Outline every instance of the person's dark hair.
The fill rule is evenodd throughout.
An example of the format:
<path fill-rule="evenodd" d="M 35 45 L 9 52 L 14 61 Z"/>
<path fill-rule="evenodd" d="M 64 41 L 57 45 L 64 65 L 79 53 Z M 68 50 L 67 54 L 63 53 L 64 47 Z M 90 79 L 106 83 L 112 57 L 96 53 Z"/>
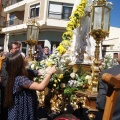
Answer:
<path fill-rule="evenodd" d="M 8 76 L 5 92 L 5 99 L 4 106 L 8 107 L 8 108 L 12 107 L 13 103 L 13 89 L 15 78 L 18 76 L 28 76 L 27 73 L 26 69 L 25 68 L 25 63 L 23 58 L 20 52 L 16 52 L 14 53 L 9 57 L 6 59 L 6 70 L 8 74 Z"/>
<path fill-rule="evenodd" d="M 41 46 L 39 45 L 37 45 L 37 55 L 36 60 L 39 61 L 43 60 L 44 58 L 43 54 L 43 50 Z"/>
<path fill-rule="evenodd" d="M 46 46 L 42 49 L 44 50 L 44 54 L 45 54 L 44 58 L 45 60 L 48 56 L 49 58 L 50 50 L 49 52 L 49 48 L 50 47 Z M 47 48 L 48 49 L 48 53 L 45 53 L 45 49 Z"/>
<path fill-rule="evenodd" d="M 12 41 L 14 42 L 10 42 L 8 45 L 8 50 L 10 51 L 12 48 L 13 43 L 14 44 L 18 46 L 19 45 L 18 41 Z"/>
<path fill-rule="evenodd" d="M 42 49 L 48 48 L 49 50 L 49 47 L 48 46 L 44 46 L 44 48 Z"/>
<path fill-rule="evenodd" d="M 19 47 L 21 47 L 22 43 L 19 41 L 15 41 L 17 42 Z"/>
<path fill-rule="evenodd" d="M 8 45 L 8 50 L 10 51 L 12 48 L 13 41 L 12 43 L 11 41 Z"/>

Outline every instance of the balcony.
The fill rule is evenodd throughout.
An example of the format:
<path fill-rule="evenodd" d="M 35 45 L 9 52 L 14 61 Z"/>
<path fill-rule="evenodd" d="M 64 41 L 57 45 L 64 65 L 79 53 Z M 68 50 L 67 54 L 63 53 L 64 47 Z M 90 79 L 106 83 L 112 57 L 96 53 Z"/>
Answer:
<path fill-rule="evenodd" d="M 5 19 L 5 17 L 1 16 L 0 17 L 0 27 L 3 27 Z"/>
<path fill-rule="evenodd" d="M 4 22 L 4 27 L 9 27 L 17 25 L 23 24 L 24 19 L 21 19 L 21 20 L 17 18 L 15 19 L 14 19 Z"/>
<path fill-rule="evenodd" d="M 22 1 L 24 0 L 9 0 L 5 2 L 5 6 L 8 7 L 9 6 L 17 3 Z"/>
<path fill-rule="evenodd" d="M 21 11 L 25 9 L 25 1 L 23 0 L 9 0 L 5 2 L 4 5 L 4 11 L 5 13 L 9 13 L 17 11 Z"/>

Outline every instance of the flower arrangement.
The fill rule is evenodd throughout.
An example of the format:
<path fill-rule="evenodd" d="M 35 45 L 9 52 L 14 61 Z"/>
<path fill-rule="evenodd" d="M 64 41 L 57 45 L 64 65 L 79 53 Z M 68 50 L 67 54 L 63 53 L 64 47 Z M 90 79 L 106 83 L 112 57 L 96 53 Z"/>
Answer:
<path fill-rule="evenodd" d="M 69 56 L 65 56 L 63 55 L 68 49 L 71 45 L 71 42 L 73 34 L 73 30 L 81 25 L 79 23 L 81 17 L 83 17 L 85 13 L 84 12 L 85 7 L 87 3 L 87 1 L 85 0 L 81 0 L 81 1 L 74 11 L 73 10 L 71 17 L 70 15 L 70 20 L 67 25 L 66 30 L 67 31 L 63 33 L 62 39 L 63 39 L 59 46 L 56 49 L 54 53 L 50 55 L 50 57 L 46 59 L 39 62 L 34 62 L 31 67 L 33 69 L 37 69 L 35 70 L 41 69 L 42 72 L 43 70 L 45 75 L 45 69 L 49 66 L 51 66 L 56 65 L 57 67 L 57 74 L 54 74 L 51 79 L 51 82 L 49 83 L 53 83 L 53 87 L 58 87 L 59 83 L 63 78 L 64 76 L 65 78 L 65 74 L 70 74 L 71 71 L 69 71 L 68 65 L 71 61 L 70 62 L 70 58 Z M 35 81 L 41 82 L 40 81 L 43 79 L 44 75 L 41 77 L 37 77 L 36 76 Z"/>
<path fill-rule="evenodd" d="M 88 78 L 86 78 L 87 74 L 87 70 L 83 72 L 81 67 L 75 66 L 70 66 L 69 64 L 71 61 L 71 59 L 69 55 L 64 55 L 68 49 L 71 45 L 71 41 L 73 36 L 73 30 L 78 27 L 80 26 L 80 18 L 82 18 L 83 17 L 85 13 L 84 10 L 87 3 L 87 0 L 81 0 L 81 1 L 76 8 L 72 13 L 70 20 L 67 25 L 66 30 L 63 34 L 62 37 L 62 41 L 58 47 L 56 49 L 53 54 L 50 55 L 49 58 L 46 59 L 39 62 L 35 61 L 34 60 L 32 64 L 30 67 L 35 70 L 37 70 L 41 69 L 41 71 L 43 75 L 39 77 L 35 77 L 34 80 L 38 82 L 41 82 L 43 79 L 46 72 L 46 68 L 49 66 L 51 66 L 56 65 L 57 69 L 57 71 L 56 73 L 52 75 L 50 82 L 48 86 L 52 91 L 60 90 L 66 95 L 70 95 L 74 93 L 74 91 L 81 89 L 87 89 L 88 87 Z M 59 113 L 61 109 L 60 107 L 62 103 L 60 101 L 62 100 L 61 95 L 63 94 L 60 94 L 56 96 L 56 94 L 54 94 L 54 96 L 51 100 L 51 105 L 52 103 L 51 109 L 54 111 L 58 111 Z M 73 105 L 74 107 L 74 104 Z"/>
<path fill-rule="evenodd" d="M 59 55 L 59 57 L 53 54 L 50 57 L 45 60 L 41 61 L 41 63 L 34 61 L 34 64 L 31 65 L 31 68 L 34 69 L 41 69 L 41 72 L 44 71 L 43 74 L 43 76 L 33 78 L 35 79 L 33 80 L 39 82 L 43 80 L 45 72 L 46 72 L 45 70 L 46 66 L 56 64 L 55 61 L 60 61 L 60 63 L 58 62 L 57 67 L 57 73 L 52 75 L 50 82 L 48 86 L 49 90 L 50 88 L 53 93 L 53 96 L 50 101 L 51 105 L 51 110 L 58 113 L 62 110 L 67 108 L 65 108 L 61 108 L 63 104 L 63 99 L 64 101 L 64 107 L 65 107 L 67 103 L 70 102 L 74 110 L 78 109 L 78 105 L 75 105 L 76 103 L 74 99 L 75 98 L 74 93 L 76 91 L 80 90 L 84 91 L 89 88 L 89 86 L 91 83 L 92 78 L 91 77 L 88 73 L 88 71 L 84 71 L 82 67 L 76 65 L 72 66 L 70 66 L 68 65 L 69 61 L 62 59 L 64 58 L 59 59 L 57 59 L 61 57 Z M 40 99 L 42 102 L 41 104 L 43 105 L 43 100 L 44 96 L 43 94 L 43 97 L 39 96 L 41 97 Z M 54 61 L 51 61 L 51 57 L 55 58 L 54 59 Z M 68 102 L 66 102 L 67 100 Z"/>
<path fill-rule="evenodd" d="M 34 78 L 34 81 L 41 82 L 43 80 L 44 76 L 44 73 L 45 75 L 47 71 L 46 70 L 47 66 L 49 66 L 56 65 L 57 67 L 57 71 L 56 73 L 52 75 L 49 86 L 52 89 L 59 89 L 66 88 L 64 89 L 70 88 L 71 90 L 71 86 L 73 88 L 77 88 L 77 90 L 81 88 L 81 89 L 83 88 L 87 88 L 87 85 L 86 87 L 82 87 L 87 83 L 87 79 L 86 81 L 85 77 L 87 74 L 86 70 L 83 74 L 82 70 L 83 72 L 82 68 L 74 65 L 75 66 L 69 66 L 70 60 L 65 57 L 65 58 L 63 57 L 59 54 L 53 53 L 50 57 L 46 59 L 41 61 L 42 62 L 33 61 L 32 65 L 31 66 L 30 65 L 31 69 L 38 70 L 40 69 L 42 74 L 43 74 L 43 76 L 39 76 Z M 65 93 L 67 93 L 66 91 Z M 69 95 L 69 92 L 68 93 Z"/>
<path fill-rule="evenodd" d="M 63 55 L 68 49 L 71 45 L 71 42 L 73 34 L 73 30 L 78 27 L 80 26 L 80 18 L 82 18 L 83 17 L 85 13 L 84 10 L 87 3 L 87 0 L 81 0 L 81 1 L 76 8 L 72 13 L 71 17 L 70 15 L 70 20 L 67 25 L 66 30 L 67 31 L 63 33 L 62 39 L 63 39 L 59 46 L 56 49 L 54 53 L 50 55 L 50 57 L 46 59 L 39 62 L 33 62 L 35 63 L 31 65 L 32 69 L 37 69 L 35 70 L 42 69 L 44 72 L 45 70 L 48 66 L 51 66 L 56 65 L 58 69 L 58 72 L 57 75 L 53 75 L 53 78 L 51 78 L 51 82 L 52 81 L 54 80 L 54 76 L 59 78 L 59 75 L 58 74 L 64 74 L 65 70 L 68 69 L 68 65 L 71 61 L 70 62 L 70 58 L 69 56 L 65 56 Z M 39 82 L 44 78 L 35 78 L 35 81 L 39 81 Z"/>
<path fill-rule="evenodd" d="M 103 62 L 102 63 L 101 70 L 104 70 L 112 67 L 119 64 L 117 58 L 115 59 L 112 58 L 111 55 L 106 55 L 104 58 Z"/>

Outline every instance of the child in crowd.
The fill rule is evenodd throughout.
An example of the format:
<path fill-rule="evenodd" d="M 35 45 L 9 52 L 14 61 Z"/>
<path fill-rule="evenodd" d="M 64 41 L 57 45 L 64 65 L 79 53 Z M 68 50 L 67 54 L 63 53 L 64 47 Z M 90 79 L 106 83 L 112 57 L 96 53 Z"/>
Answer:
<path fill-rule="evenodd" d="M 16 52 L 11 55 L 11 56 L 7 58 L 6 63 L 6 68 L 8 75 L 7 84 L 5 90 L 5 97 L 4 106 L 8 108 L 8 120 L 37 120 L 37 106 L 38 108 L 37 96 L 35 90 L 43 90 L 48 84 L 51 76 L 56 70 L 55 66 L 54 66 L 50 68 L 46 70 L 48 70 L 45 77 L 41 83 L 38 83 L 33 81 L 29 79 L 29 75 L 25 67 L 26 67 L 25 64 L 26 64 L 23 57 L 22 56 L 20 52 Z"/>

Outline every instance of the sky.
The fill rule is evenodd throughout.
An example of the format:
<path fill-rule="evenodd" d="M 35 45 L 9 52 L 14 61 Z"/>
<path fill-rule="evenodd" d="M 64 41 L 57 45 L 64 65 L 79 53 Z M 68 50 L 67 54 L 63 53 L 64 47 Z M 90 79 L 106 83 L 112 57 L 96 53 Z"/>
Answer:
<path fill-rule="evenodd" d="M 107 0 L 107 2 L 112 2 L 113 4 L 113 9 L 111 10 L 110 21 L 110 26 L 115 27 L 116 27 L 120 28 L 120 0 Z"/>

